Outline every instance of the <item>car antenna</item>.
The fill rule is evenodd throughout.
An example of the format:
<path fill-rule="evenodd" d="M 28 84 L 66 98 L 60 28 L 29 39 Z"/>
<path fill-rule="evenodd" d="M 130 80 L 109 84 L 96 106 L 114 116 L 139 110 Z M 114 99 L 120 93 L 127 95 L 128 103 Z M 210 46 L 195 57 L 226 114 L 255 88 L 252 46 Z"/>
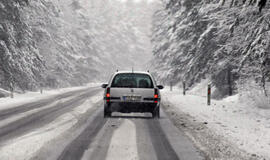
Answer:
<path fill-rule="evenodd" d="M 115 71 L 118 72 L 118 69 Z"/>
<path fill-rule="evenodd" d="M 149 70 L 146 71 L 149 73 Z"/>
<path fill-rule="evenodd" d="M 134 70 L 132 66 L 132 73 L 134 73 Z"/>

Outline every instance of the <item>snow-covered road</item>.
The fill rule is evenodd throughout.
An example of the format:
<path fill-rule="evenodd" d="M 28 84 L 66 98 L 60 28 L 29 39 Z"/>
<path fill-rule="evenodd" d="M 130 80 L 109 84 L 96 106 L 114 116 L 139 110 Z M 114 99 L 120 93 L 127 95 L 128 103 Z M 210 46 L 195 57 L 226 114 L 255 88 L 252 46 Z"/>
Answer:
<path fill-rule="evenodd" d="M 114 113 L 112 118 L 103 119 L 103 113 L 102 90 L 98 87 L 85 87 L 80 89 L 72 90 L 68 92 L 56 94 L 48 97 L 40 98 L 36 100 L 30 100 L 26 103 L 11 105 L 7 107 L 0 108 L 0 160 L 21 160 L 30 159 L 35 160 L 39 159 L 42 160 L 46 159 L 52 160 L 56 159 L 63 160 L 91 159 L 92 160 L 134 160 L 138 159 L 165 160 L 188 159 L 189 160 L 196 159 L 204 159 L 203 154 L 196 149 L 188 138 L 172 124 L 166 114 L 161 110 L 161 119 L 152 119 L 150 114 L 126 114 Z"/>

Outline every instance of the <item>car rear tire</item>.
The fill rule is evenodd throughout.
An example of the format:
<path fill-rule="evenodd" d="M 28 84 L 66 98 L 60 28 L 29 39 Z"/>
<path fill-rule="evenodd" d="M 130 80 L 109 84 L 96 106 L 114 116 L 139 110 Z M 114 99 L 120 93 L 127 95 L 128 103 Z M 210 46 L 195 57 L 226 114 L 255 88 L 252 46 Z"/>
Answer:
<path fill-rule="evenodd" d="M 111 117 L 111 112 L 107 106 L 104 106 L 104 117 L 106 118 L 107 117 Z"/>
<path fill-rule="evenodd" d="M 111 117 L 111 112 L 105 111 L 104 112 L 104 117 L 106 118 L 107 117 Z"/>
<path fill-rule="evenodd" d="M 160 107 L 159 106 L 155 108 L 152 112 L 152 117 L 155 118 L 160 118 Z"/>

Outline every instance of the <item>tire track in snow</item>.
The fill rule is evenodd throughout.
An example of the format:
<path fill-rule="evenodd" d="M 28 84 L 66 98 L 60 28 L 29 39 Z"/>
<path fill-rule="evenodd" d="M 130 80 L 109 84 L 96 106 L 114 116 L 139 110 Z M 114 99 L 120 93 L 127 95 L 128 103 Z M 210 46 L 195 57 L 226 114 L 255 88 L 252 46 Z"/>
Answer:
<path fill-rule="evenodd" d="M 8 125 L 4 126 L 0 128 L 0 143 L 4 144 L 3 143 L 8 140 L 24 134 L 34 129 L 39 128 L 43 126 L 52 121 L 61 115 L 67 112 L 83 103 L 86 99 L 92 95 L 97 93 L 101 89 L 97 89 L 93 90 L 89 90 L 70 100 L 66 102 L 62 103 L 58 103 L 55 107 L 47 108 L 38 112 L 8 124 Z"/>
<path fill-rule="evenodd" d="M 7 109 L 0 110 L 0 120 L 3 120 L 9 118 L 11 116 L 16 115 L 20 113 L 26 112 L 34 109 L 41 108 L 43 107 L 51 104 L 58 100 L 66 98 L 72 96 L 72 95 L 87 91 L 88 90 L 92 88 L 86 88 L 88 89 L 83 89 L 69 92 L 55 96 L 56 97 L 51 97 L 37 101 L 38 102 L 25 103 L 27 104 L 19 105 L 19 106 Z"/>
<path fill-rule="evenodd" d="M 72 96 L 70 97 L 64 98 L 57 101 L 55 101 L 50 104 L 43 107 L 33 109 L 25 112 L 19 113 L 15 115 L 13 115 L 5 119 L 0 121 L 0 128 L 1 128 L 8 125 L 13 122 L 17 121 L 23 118 L 31 115 L 35 113 L 39 112 L 44 109 L 47 108 L 55 107 L 57 104 L 66 102 L 67 101 L 75 97 L 78 97 L 76 96 Z"/>
<path fill-rule="evenodd" d="M 87 127 L 66 147 L 58 158 L 58 160 L 70 160 L 81 159 L 84 153 L 88 148 L 89 145 L 93 142 L 94 138 L 99 132 L 103 126 L 104 126 L 107 121 L 107 119 L 103 118 L 103 114 L 101 114 L 103 110 L 99 110 L 98 112 L 98 116 L 97 114 L 92 121 L 92 123 L 89 123 Z"/>
<path fill-rule="evenodd" d="M 154 147 L 152 143 L 152 142 L 149 129 L 147 124 L 147 120 L 148 121 L 152 119 L 152 117 L 141 117 L 143 118 L 132 120 L 134 121 L 136 125 L 137 143 L 138 153 L 141 160 L 157 160 L 157 159 Z"/>
<path fill-rule="evenodd" d="M 169 142 L 160 125 L 159 119 L 150 119 L 152 120 L 148 120 L 147 123 L 149 130 L 152 143 L 156 152 L 157 159 L 160 160 L 179 160 L 179 159 L 176 153 Z"/>
<path fill-rule="evenodd" d="M 108 120 L 107 120 L 106 124 L 103 127 L 98 134 L 94 139 L 92 143 L 89 145 L 88 150 L 86 150 L 81 160 L 105 160 L 107 155 L 107 154 L 114 131 L 118 128 L 123 121 L 122 119 L 118 119 L 112 118 Z"/>
<path fill-rule="evenodd" d="M 86 101 L 83 105 L 81 105 L 70 112 L 67 113 L 61 116 L 60 118 L 64 116 L 64 115 L 68 115 L 69 119 L 73 121 L 75 120 L 76 122 L 73 126 L 59 135 L 52 138 L 48 140 L 46 144 L 39 148 L 39 150 L 35 152 L 31 159 L 32 160 L 45 160 L 49 159 L 56 160 L 68 147 L 85 129 L 86 128 L 93 123 L 97 123 L 94 121 L 97 116 L 101 115 L 101 111 L 102 109 L 101 104 L 102 96 L 97 96 L 98 94 L 96 96 L 92 97 Z M 83 141 L 82 143 L 87 143 L 87 141 Z"/>

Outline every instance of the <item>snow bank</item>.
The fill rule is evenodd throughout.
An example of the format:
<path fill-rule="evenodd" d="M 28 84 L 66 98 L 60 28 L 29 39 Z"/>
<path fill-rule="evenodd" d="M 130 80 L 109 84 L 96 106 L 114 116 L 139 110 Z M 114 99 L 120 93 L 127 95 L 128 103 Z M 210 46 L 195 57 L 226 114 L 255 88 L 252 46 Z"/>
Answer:
<path fill-rule="evenodd" d="M 9 92 L 5 90 L 0 88 L 0 98 L 3 97 L 8 97 L 9 96 Z"/>
<path fill-rule="evenodd" d="M 198 83 L 189 90 L 187 91 L 189 94 L 196 95 L 204 97 L 208 96 L 205 94 L 207 93 L 207 89 L 209 82 L 212 82 L 208 79 L 204 79 L 199 83 Z M 215 88 L 213 87 L 211 89 L 213 93 L 215 90 Z"/>
<path fill-rule="evenodd" d="M 16 106 L 28 103 L 35 101 L 39 101 L 40 100 L 45 99 L 58 95 L 66 93 L 72 91 L 80 90 L 89 87 L 98 87 L 102 84 L 96 83 L 90 83 L 85 86 L 74 87 L 57 89 L 51 90 L 43 90 L 43 94 L 40 94 L 40 92 L 28 92 L 24 94 L 22 94 L 14 93 L 14 98 L 7 97 L 5 98 L 0 98 L 0 110 L 6 109 L 9 108 L 16 107 Z"/>
<path fill-rule="evenodd" d="M 253 106 L 260 109 L 270 109 L 270 90 L 266 90 L 269 88 L 270 88 L 270 82 L 266 83 L 265 88 L 265 92 L 260 86 L 256 85 L 256 82 L 251 80 L 246 84 L 244 85 L 240 85 L 239 90 L 240 97 L 240 101 L 251 103 L 252 105 Z M 266 96 L 265 95 L 265 94 L 269 96 L 268 97 Z"/>
<path fill-rule="evenodd" d="M 193 117 L 198 121 L 207 122 L 208 128 L 211 129 L 215 133 L 224 137 L 233 144 L 237 145 L 241 149 L 245 150 L 249 153 L 258 155 L 266 157 L 266 160 L 270 158 L 270 115 L 270 110 L 265 109 L 252 106 L 252 103 L 245 103 L 249 101 L 239 101 L 239 95 L 235 95 L 221 100 L 212 100 L 212 105 L 207 107 L 207 101 L 206 97 L 198 96 L 189 94 L 184 97 L 179 89 L 177 90 L 169 91 L 169 86 L 168 89 L 164 89 L 161 93 L 163 102 L 168 103 L 175 107 L 183 112 L 187 113 Z"/>

